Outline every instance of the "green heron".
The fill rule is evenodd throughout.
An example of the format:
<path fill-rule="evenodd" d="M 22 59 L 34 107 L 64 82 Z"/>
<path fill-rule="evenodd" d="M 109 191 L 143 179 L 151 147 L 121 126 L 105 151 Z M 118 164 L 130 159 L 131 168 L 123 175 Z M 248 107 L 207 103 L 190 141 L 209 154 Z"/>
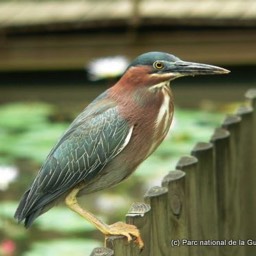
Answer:
<path fill-rule="evenodd" d="M 31 186 L 24 194 L 15 213 L 15 218 L 20 222 L 24 220 L 25 227 L 29 228 L 35 219 L 55 205 L 59 201 L 64 200 L 68 207 L 79 214 L 93 224 L 105 235 L 125 235 L 129 242 L 133 236 L 141 249 L 143 244 L 139 231 L 135 226 L 120 222 L 110 225 L 105 224 L 91 213 L 80 207 L 77 197 L 111 187 L 119 183 L 132 174 L 135 170 L 160 144 L 168 133 L 172 121 L 174 110 L 174 103 L 170 85 L 170 81 L 183 76 L 222 74 L 228 73 L 228 70 L 215 66 L 183 61 L 171 54 L 160 52 L 149 52 L 139 56 L 130 64 L 118 82 L 99 96 L 90 104 L 84 110 L 73 122 L 69 128 L 52 149 Z"/>

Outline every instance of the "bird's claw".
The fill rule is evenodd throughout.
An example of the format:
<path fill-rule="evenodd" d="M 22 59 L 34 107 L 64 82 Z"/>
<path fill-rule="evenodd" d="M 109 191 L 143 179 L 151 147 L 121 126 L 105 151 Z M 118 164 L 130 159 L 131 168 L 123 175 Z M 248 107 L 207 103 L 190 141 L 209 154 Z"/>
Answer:
<path fill-rule="evenodd" d="M 126 236 L 129 243 L 132 239 L 132 236 L 136 238 L 135 239 L 134 242 L 138 245 L 141 250 L 143 249 L 144 245 L 143 241 L 140 235 L 140 233 L 137 227 L 133 225 L 124 223 L 125 222 L 117 222 L 113 224 L 108 226 L 108 232 L 104 235 L 108 236 L 113 235 L 121 235 Z"/>

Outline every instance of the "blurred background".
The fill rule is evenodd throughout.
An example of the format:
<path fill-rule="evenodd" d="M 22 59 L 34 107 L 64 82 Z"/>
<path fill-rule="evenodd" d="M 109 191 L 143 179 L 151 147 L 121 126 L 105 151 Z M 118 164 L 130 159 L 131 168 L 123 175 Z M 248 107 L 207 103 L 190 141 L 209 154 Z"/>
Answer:
<path fill-rule="evenodd" d="M 85 221 L 63 206 L 56 207 L 38 219 L 30 230 L 25 230 L 23 226 L 16 223 L 13 218 L 14 211 L 22 194 L 32 181 L 49 151 L 73 119 L 89 102 L 115 82 L 120 76 L 130 61 L 139 54 L 149 51 L 163 51 L 171 53 L 184 60 L 218 65 L 231 70 L 231 74 L 224 76 L 185 78 L 179 79 L 172 84 L 175 98 L 176 112 L 171 132 L 156 153 L 147 160 L 131 178 L 117 187 L 83 198 L 80 203 L 109 223 L 123 219 L 132 202 L 141 201 L 146 190 L 154 185 L 159 185 L 162 177 L 174 168 L 179 156 L 188 155 L 196 142 L 209 140 L 214 128 L 220 124 L 226 113 L 230 113 L 243 98 L 244 91 L 256 85 L 256 0 L 250 0 L 111 0 L 107 1 L 99 0 L 50 0 L 46 1 L 0 0 L 0 256 L 69 255 L 89 255 L 94 247 L 102 245 L 104 237 Z"/>

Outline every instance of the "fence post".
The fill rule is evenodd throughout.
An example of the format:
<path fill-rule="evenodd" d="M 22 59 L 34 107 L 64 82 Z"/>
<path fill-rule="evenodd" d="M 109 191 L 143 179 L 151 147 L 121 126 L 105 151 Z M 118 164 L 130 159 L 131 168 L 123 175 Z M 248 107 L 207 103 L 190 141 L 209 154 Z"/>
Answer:
<path fill-rule="evenodd" d="M 217 194 L 215 168 L 215 161 L 213 153 L 213 145 L 210 143 L 197 143 L 193 149 L 191 154 L 198 159 L 197 178 L 197 187 L 199 191 L 199 195 L 198 206 L 200 210 L 200 221 L 201 239 L 210 243 L 218 240 L 218 226 L 217 203 Z M 209 255 L 215 256 L 219 255 L 219 247 L 215 245 L 211 246 L 207 245 L 203 246 L 200 246 L 200 251 L 201 249 L 203 255 Z"/>
<path fill-rule="evenodd" d="M 168 230 L 166 226 L 167 220 L 167 211 L 168 189 L 165 187 L 152 187 L 145 195 L 145 201 L 150 204 L 151 208 L 151 233 L 150 254 L 147 256 L 164 256 L 168 255 Z"/>
<path fill-rule="evenodd" d="M 189 256 L 189 246 L 178 246 L 181 240 L 188 237 L 186 214 L 187 210 L 185 200 L 185 172 L 178 170 L 174 171 L 170 171 L 169 174 L 164 177 L 162 181 L 162 186 L 168 187 L 168 215 L 169 251 L 168 255 L 175 256 Z"/>
<path fill-rule="evenodd" d="M 230 226 L 232 225 L 232 218 L 230 221 L 230 200 L 234 200 L 230 198 L 230 176 L 229 172 L 232 172 L 230 165 L 230 151 L 229 147 L 230 133 L 225 129 L 221 128 L 217 128 L 212 136 L 211 141 L 214 145 L 215 165 L 216 184 L 217 192 L 217 200 L 218 218 L 219 240 L 224 241 L 230 239 L 232 235 Z M 219 254 L 222 256 L 226 255 L 230 255 L 230 246 L 226 245 L 219 248 Z"/>
<path fill-rule="evenodd" d="M 185 172 L 186 173 L 185 186 L 185 195 L 186 207 L 187 211 L 185 212 L 186 216 L 188 232 L 188 237 L 184 237 L 184 241 L 186 238 L 188 243 L 193 240 L 201 240 L 201 232 L 199 223 L 200 213 L 198 206 L 199 191 L 197 185 L 197 165 L 198 161 L 195 157 L 191 156 L 186 156 L 179 159 L 176 168 Z M 189 255 L 195 255 L 200 256 L 202 255 L 199 246 L 190 246 L 189 244 L 185 245 L 183 242 L 180 246 L 188 246 L 189 250 Z"/>
<path fill-rule="evenodd" d="M 222 127 L 228 130 L 230 134 L 228 146 L 228 157 L 227 161 L 229 161 L 228 169 L 226 170 L 228 179 L 227 182 L 227 188 L 228 198 L 226 207 L 227 211 L 227 217 L 226 221 L 228 226 L 229 232 L 229 236 L 223 238 L 231 240 L 238 241 L 240 237 L 241 227 L 241 204 L 240 200 L 241 176 L 240 169 L 241 171 L 241 163 L 240 159 L 241 155 L 241 133 L 240 135 L 241 127 L 241 117 L 234 115 L 230 115 L 223 121 Z M 225 248 L 222 255 L 243 255 L 244 247 L 237 244 Z"/>
<path fill-rule="evenodd" d="M 120 235 L 120 236 L 111 235 L 106 238 L 106 244 L 107 248 L 108 248 L 114 251 L 114 255 L 121 255 L 130 256 L 131 246 L 135 246 L 133 244 L 133 242 L 128 243 L 127 238 L 123 236 Z"/>
<path fill-rule="evenodd" d="M 241 127 L 241 170 L 240 168 L 241 176 L 241 221 L 243 229 L 242 237 L 245 242 L 249 239 L 255 240 L 256 236 L 255 237 L 256 223 L 255 217 L 256 211 L 255 200 L 256 188 L 255 190 L 256 178 L 256 165 L 255 156 L 256 152 L 254 147 L 256 130 L 256 126 L 254 126 L 254 120 L 255 110 L 250 106 L 243 106 L 238 109 L 237 114 L 242 118 Z M 256 251 L 255 247 L 246 245 L 245 250 L 245 255 L 254 255 Z M 246 218 L 243 217 L 246 216 Z"/>
<path fill-rule="evenodd" d="M 144 247 L 142 251 L 139 250 L 138 246 L 133 247 L 133 249 L 131 253 L 132 256 L 140 255 L 141 256 L 146 256 L 150 255 L 150 250 L 149 246 L 151 242 L 151 234 L 150 230 L 151 226 L 150 219 L 151 221 L 150 210 L 151 209 L 150 205 L 144 203 L 136 202 L 138 203 L 133 203 L 131 207 L 126 215 L 126 223 L 134 225 L 139 229 L 144 243 Z"/>

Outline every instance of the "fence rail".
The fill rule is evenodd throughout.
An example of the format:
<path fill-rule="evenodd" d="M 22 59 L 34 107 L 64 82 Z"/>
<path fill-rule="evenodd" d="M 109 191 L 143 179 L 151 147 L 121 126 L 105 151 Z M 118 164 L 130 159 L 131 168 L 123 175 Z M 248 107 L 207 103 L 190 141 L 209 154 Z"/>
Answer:
<path fill-rule="evenodd" d="M 137 226 L 140 230 L 145 246 L 142 252 L 132 243 L 127 243 L 127 239 L 121 236 L 111 236 L 106 241 L 107 248 L 99 247 L 94 249 L 90 256 L 138 256 L 192 256 L 196 255 L 219 256 L 231 255 L 235 256 L 256 255 L 256 130 L 256 89 L 251 89 L 245 95 L 247 99 L 234 115 L 227 116 L 221 126 L 216 128 L 209 142 L 198 142 L 193 149 L 190 156 L 181 157 L 174 171 L 170 171 L 163 179 L 161 187 L 153 187 L 144 195 L 145 202 L 133 203 L 126 217 L 126 222 Z"/>

